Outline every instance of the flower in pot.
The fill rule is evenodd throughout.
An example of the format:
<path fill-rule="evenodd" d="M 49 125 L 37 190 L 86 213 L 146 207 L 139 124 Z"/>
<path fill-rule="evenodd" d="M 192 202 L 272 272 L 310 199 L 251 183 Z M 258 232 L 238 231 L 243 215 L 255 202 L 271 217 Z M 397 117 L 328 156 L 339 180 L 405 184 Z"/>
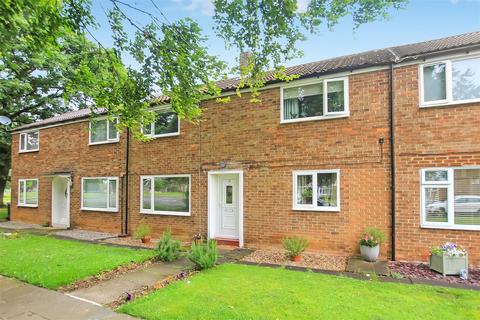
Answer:
<path fill-rule="evenodd" d="M 301 255 L 306 249 L 308 245 L 308 241 L 305 238 L 301 237 L 293 236 L 291 237 L 285 237 L 282 241 L 283 246 L 288 252 L 288 254 L 291 260 L 297 262 L 301 261 Z"/>
<path fill-rule="evenodd" d="M 379 254 L 380 246 L 385 240 L 385 234 L 378 229 L 374 228 L 367 228 L 362 236 L 359 243 L 360 247 L 361 256 L 367 261 L 371 262 L 375 262 L 378 258 Z"/>
<path fill-rule="evenodd" d="M 444 275 L 462 275 L 465 280 L 468 276 L 468 256 L 467 251 L 454 243 L 448 242 L 441 246 L 430 249 L 430 269 L 438 272 Z"/>
<path fill-rule="evenodd" d="M 142 224 L 135 230 L 133 237 L 136 239 L 140 239 L 142 242 L 142 243 L 146 244 L 150 243 L 151 239 L 150 235 L 151 233 L 151 229 L 148 225 Z"/>

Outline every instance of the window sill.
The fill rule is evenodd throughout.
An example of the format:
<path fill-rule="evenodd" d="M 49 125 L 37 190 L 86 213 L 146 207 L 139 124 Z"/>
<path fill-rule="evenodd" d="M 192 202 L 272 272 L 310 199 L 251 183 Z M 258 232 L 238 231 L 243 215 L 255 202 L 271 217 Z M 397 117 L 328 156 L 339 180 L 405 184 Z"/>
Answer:
<path fill-rule="evenodd" d="M 351 115 L 349 113 L 346 113 L 342 114 L 335 114 L 337 115 L 311 117 L 301 118 L 290 119 L 288 120 L 281 119 L 280 123 L 283 124 L 294 123 L 310 121 L 325 120 L 337 119 L 342 118 L 347 118 Z"/>
<path fill-rule="evenodd" d="M 91 211 L 102 212 L 117 213 L 118 211 L 118 209 L 113 209 L 97 208 L 88 208 L 82 207 L 81 210 L 84 211 Z"/>
<path fill-rule="evenodd" d="M 326 212 L 333 212 L 335 213 L 340 212 L 340 208 L 338 207 L 328 207 L 322 208 L 324 207 L 309 208 L 297 207 L 293 207 L 292 210 L 297 211 L 307 211 Z"/>
<path fill-rule="evenodd" d="M 480 103 L 480 99 L 473 99 L 471 100 L 458 101 L 450 102 L 441 102 L 429 104 L 420 104 L 419 107 L 421 109 L 425 109 L 435 107 L 445 107 L 462 105 L 471 104 Z"/>
<path fill-rule="evenodd" d="M 421 228 L 426 229 L 434 229 L 451 230 L 455 230 L 474 231 L 480 231 L 480 225 L 476 226 L 477 225 L 444 225 L 446 226 L 438 225 L 427 225 L 423 224 L 422 223 Z"/>
<path fill-rule="evenodd" d="M 168 137 L 180 136 L 179 135 L 181 134 L 178 132 L 174 133 L 172 133 L 157 135 L 144 135 L 147 137 L 153 139 Z"/>
<path fill-rule="evenodd" d="M 40 149 L 37 149 L 33 150 L 24 150 L 17 152 L 20 153 L 27 153 L 38 152 L 39 150 Z"/>
<path fill-rule="evenodd" d="M 38 203 L 37 205 L 23 204 L 17 204 L 17 207 L 21 207 L 34 208 L 38 208 Z"/>
<path fill-rule="evenodd" d="M 89 145 L 99 145 L 110 144 L 117 143 L 120 141 L 118 140 L 112 140 L 110 141 L 94 142 L 93 143 L 91 142 L 90 141 Z"/>
<path fill-rule="evenodd" d="M 140 211 L 141 214 L 151 215 L 155 215 L 164 216 L 162 215 L 171 216 L 191 216 L 191 213 L 189 212 L 178 212 L 160 211 L 155 212 L 149 211 Z"/>

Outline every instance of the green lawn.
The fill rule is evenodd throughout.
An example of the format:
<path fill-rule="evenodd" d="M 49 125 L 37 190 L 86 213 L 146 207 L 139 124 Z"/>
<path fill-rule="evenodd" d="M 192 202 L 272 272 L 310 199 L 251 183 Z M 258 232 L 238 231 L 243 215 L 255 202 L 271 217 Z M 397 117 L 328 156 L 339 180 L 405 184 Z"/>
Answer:
<path fill-rule="evenodd" d="M 0 207 L 0 221 L 3 220 L 5 220 L 7 217 L 7 208 L 5 207 Z"/>
<path fill-rule="evenodd" d="M 327 275 L 261 267 L 229 264 L 221 266 L 201 273 L 191 278 L 189 282 L 177 282 L 129 304 L 123 305 L 118 311 L 145 319 L 333 319 L 470 319 L 480 319 L 480 292 L 476 291 L 391 283 L 383 283 L 376 281 L 366 281 Z"/>
<path fill-rule="evenodd" d="M 0 274 L 10 277 L 14 277 L 32 284 L 52 289 L 68 284 L 80 279 L 132 262 L 142 262 L 155 255 L 154 251 L 148 250 L 138 250 L 126 248 L 122 248 L 57 239 L 47 236 L 40 236 L 24 234 L 18 239 L 12 239 L 0 238 Z"/>

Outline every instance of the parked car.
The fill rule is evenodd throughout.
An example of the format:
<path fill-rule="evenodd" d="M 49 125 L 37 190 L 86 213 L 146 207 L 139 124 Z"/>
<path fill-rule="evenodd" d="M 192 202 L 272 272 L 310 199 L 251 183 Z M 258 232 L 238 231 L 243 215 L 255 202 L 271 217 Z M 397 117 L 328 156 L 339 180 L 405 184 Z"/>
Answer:
<path fill-rule="evenodd" d="M 480 196 L 474 195 L 460 195 L 455 197 L 455 211 L 460 212 L 469 213 L 473 213 L 477 212 L 480 213 Z M 426 208 L 428 213 L 443 213 L 447 212 L 447 201 L 439 201 L 429 204 Z"/>

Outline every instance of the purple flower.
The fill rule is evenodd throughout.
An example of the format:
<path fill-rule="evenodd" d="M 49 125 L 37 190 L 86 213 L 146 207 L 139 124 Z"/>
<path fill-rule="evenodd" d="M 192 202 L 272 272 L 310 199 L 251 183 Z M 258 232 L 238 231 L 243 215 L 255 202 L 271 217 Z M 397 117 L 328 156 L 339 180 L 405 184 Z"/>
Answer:
<path fill-rule="evenodd" d="M 132 294 L 128 292 L 126 292 L 126 301 L 131 301 L 132 299 Z"/>

